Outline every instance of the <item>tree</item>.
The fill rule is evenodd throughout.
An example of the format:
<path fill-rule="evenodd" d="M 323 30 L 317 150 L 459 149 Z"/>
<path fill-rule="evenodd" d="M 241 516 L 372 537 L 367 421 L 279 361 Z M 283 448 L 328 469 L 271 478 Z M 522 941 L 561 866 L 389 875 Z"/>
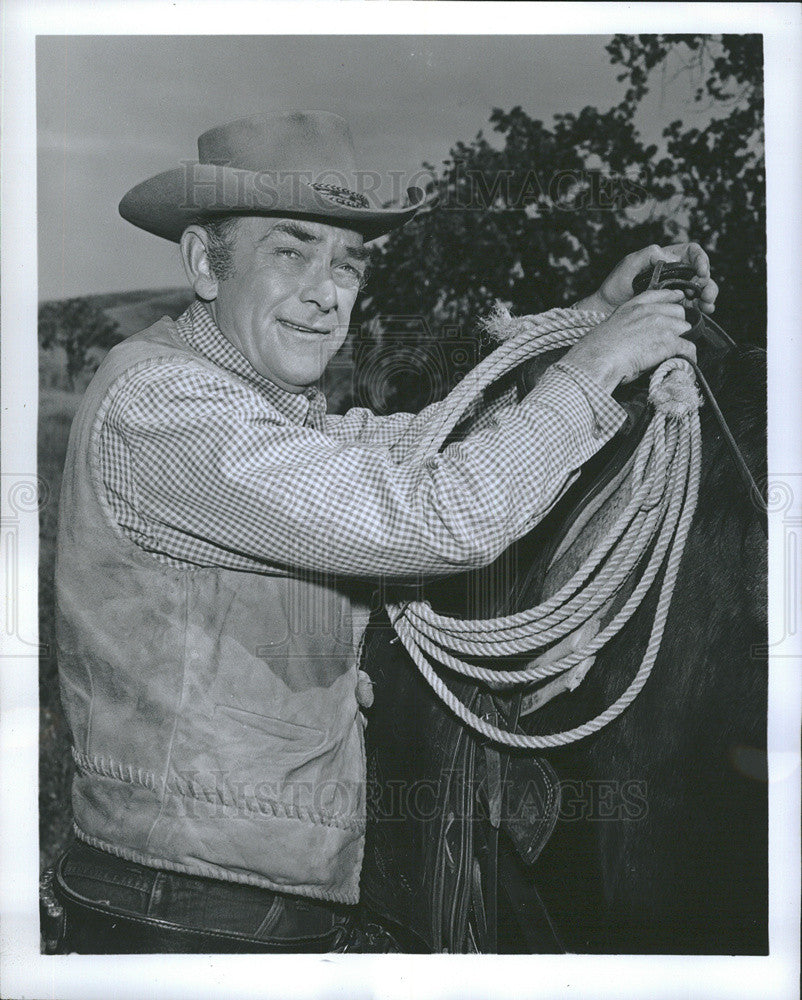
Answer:
<path fill-rule="evenodd" d="M 63 348 L 66 354 L 66 371 L 69 387 L 74 390 L 76 377 L 89 366 L 92 347 L 109 348 L 116 342 L 119 325 L 101 309 L 84 296 L 65 300 L 47 302 L 40 304 L 38 318 L 38 335 L 40 347 L 46 349 L 55 346 Z"/>
<path fill-rule="evenodd" d="M 457 329 L 464 338 L 497 299 L 521 315 L 573 302 L 596 288 L 615 263 L 626 254 L 645 245 L 693 238 L 710 248 L 714 272 L 722 287 L 718 316 L 736 338 L 761 342 L 765 327 L 765 224 L 762 146 L 762 59 L 759 36 L 615 36 L 607 50 L 629 85 L 622 102 L 604 113 L 588 106 L 578 113 L 557 114 L 550 126 L 529 116 L 521 107 L 494 110 L 489 119 L 496 137 L 492 144 L 481 131 L 472 141 L 455 143 L 436 182 L 440 204 L 389 236 L 378 255 L 356 320 L 364 327 L 372 316 L 382 350 L 388 350 L 381 317 L 393 317 L 390 325 L 417 339 L 424 359 L 441 349 L 440 334 L 452 339 Z M 677 119 L 664 130 L 664 148 L 644 143 L 636 125 L 636 113 L 660 66 L 690 52 L 707 78 L 694 99 L 711 102 L 715 113 L 705 128 L 686 127 Z M 384 396 L 413 409 L 423 403 L 418 385 L 408 377 Z M 675 211 L 678 195 L 683 199 L 682 212 Z"/>
<path fill-rule="evenodd" d="M 710 251 L 713 272 L 722 289 L 717 313 L 722 324 L 741 340 L 764 345 L 766 320 L 766 245 L 763 68 L 762 36 L 756 35 L 615 36 L 607 48 L 613 63 L 624 68 L 618 79 L 629 83 L 621 108 L 631 119 L 659 71 L 670 71 L 673 77 L 684 76 L 693 82 L 692 111 L 711 115 L 707 126 L 689 126 L 678 118 L 665 127 L 666 152 L 656 167 L 659 175 L 681 197 L 686 213 L 685 228 Z"/>

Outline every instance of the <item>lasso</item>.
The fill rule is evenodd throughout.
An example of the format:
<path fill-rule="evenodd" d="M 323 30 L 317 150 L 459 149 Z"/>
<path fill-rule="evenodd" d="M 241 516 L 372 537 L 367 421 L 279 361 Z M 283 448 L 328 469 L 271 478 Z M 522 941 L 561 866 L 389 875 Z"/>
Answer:
<path fill-rule="evenodd" d="M 632 460 L 630 502 L 573 577 L 553 596 L 532 610 L 488 620 L 462 620 L 436 614 L 427 602 L 387 605 L 391 623 L 421 673 L 439 697 L 466 725 L 493 741 L 520 749 L 542 749 L 571 743 L 597 731 L 618 716 L 635 699 L 649 677 L 660 646 L 680 562 L 697 501 L 701 461 L 699 401 L 690 364 L 679 358 L 662 363 L 650 379 L 649 398 L 655 412 Z M 653 627 L 641 666 L 626 691 L 596 718 L 567 731 L 532 736 L 500 729 L 473 713 L 447 686 L 431 664 L 429 658 L 460 675 L 494 685 L 527 684 L 574 672 L 621 630 L 640 605 L 662 568 L 664 572 Z M 571 346 L 602 320 L 601 314 L 558 309 L 537 316 L 513 319 L 501 311 L 494 323 L 511 335 L 493 353 L 467 375 L 446 399 L 441 420 L 429 431 L 409 460 L 417 463 L 436 453 L 464 412 L 489 384 L 525 361 L 556 348 Z M 495 658 L 535 653 L 588 624 L 619 591 L 650 549 L 648 562 L 632 593 L 610 622 L 583 646 L 553 663 L 535 663 L 518 670 L 500 670 L 464 662 L 459 656 Z"/>

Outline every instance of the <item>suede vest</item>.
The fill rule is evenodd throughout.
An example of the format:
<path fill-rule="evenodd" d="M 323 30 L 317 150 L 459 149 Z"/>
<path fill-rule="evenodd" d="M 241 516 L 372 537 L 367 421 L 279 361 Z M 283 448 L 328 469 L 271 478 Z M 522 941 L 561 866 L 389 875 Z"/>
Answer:
<path fill-rule="evenodd" d="M 114 394 L 132 373 L 172 358 L 226 375 L 183 342 L 173 322 L 166 318 L 115 347 L 104 360 L 86 393 L 72 427 L 61 494 L 56 576 L 57 640 L 62 701 L 72 733 L 76 770 L 72 795 L 76 834 L 93 845 L 142 864 L 346 903 L 356 903 L 364 843 L 365 799 L 363 720 L 357 701 L 356 639 L 364 617 L 347 592 L 333 585 L 271 571 L 245 572 L 218 568 L 172 568 L 138 546 L 121 531 L 105 498 L 98 468 L 98 433 Z"/>

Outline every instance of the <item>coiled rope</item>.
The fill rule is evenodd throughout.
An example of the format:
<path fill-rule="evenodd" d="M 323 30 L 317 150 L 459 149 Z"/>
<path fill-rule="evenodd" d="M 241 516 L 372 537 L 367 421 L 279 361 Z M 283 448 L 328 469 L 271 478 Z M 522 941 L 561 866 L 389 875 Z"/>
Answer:
<path fill-rule="evenodd" d="M 550 599 L 530 610 L 489 620 L 460 620 L 435 613 L 428 602 L 386 605 L 391 623 L 417 668 L 438 696 L 468 727 L 491 740 L 518 749 L 541 749 L 569 744 L 594 733 L 620 715 L 644 687 L 658 654 L 681 559 L 697 501 L 701 464 L 700 401 L 690 364 L 676 357 L 659 366 L 650 379 L 649 398 L 654 411 L 646 432 L 631 461 L 630 501 L 576 573 Z M 529 735 L 503 730 L 475 714 L 450 690 L 429 659 L 459 675 L 492 685 L 529 684 L 564 674 L 601 649 L 632 617 L 662 569 L 663 574 L 654 622 L 642 663 L 627 689 L 597 717 L 575 728 L 551 734 Z M 509 338 L 465 377 L 446 399 L 439 421 L 419 443 L 409 462 L 421 462 L 436 453 L 458 421 L 489 384 L 525 361 L 556 348 L 571 346 L 604 318 L 601 314 L 557 309 L 541 315 L 514 319 L 500 309 L 489 326 Z M 581 628 L 618 594 L 638 564 L 647 559 L 646 567 L 632 592 L 610 622 L 582 647 L 552 663 L 535 663 L 518 670 L 499 670 L 463 661 L 460 656 L 497 658 L 538 652 Z"/>

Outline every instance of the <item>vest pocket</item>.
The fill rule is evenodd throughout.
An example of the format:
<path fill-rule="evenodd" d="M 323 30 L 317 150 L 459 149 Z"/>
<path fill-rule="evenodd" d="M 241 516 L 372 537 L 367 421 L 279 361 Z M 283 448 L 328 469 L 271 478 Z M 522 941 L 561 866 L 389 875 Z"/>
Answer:
<path fill-rule="evenodd" d="M 217 703 L 214 708 L 215 714 L 221 714 L 249 729 L 283 740 L 303 743 L 305 748 L 313 748 L 322 744 L 326 736 L 324 732 L 317 728 L 272 717 L 236 707 Z"/>

